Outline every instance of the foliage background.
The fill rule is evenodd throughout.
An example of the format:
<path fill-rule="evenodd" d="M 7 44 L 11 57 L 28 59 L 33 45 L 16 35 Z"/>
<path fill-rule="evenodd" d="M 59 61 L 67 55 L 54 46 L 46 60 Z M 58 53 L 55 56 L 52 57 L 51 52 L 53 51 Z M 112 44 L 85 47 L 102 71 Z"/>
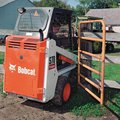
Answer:
<path fill-rule="evenodd" d="M 44 0 L 38 1 L 34 0 L 33 2 L 35 6 L 40 7 L 54 7 L 68 9 L 73 10 L 74 14 L 74 16 L 78 16 L 85 15 L 89 10 L 90 9 L 94 9 L 98 8 L 96 9 L 103 8 L 116 8 L 118 7 L 118 3 L 120 2 L 119 0 L 74 0 L 79 3 L 76 7 L 75 7 L 68 5 L 68 1 L 66 0 Z"/>

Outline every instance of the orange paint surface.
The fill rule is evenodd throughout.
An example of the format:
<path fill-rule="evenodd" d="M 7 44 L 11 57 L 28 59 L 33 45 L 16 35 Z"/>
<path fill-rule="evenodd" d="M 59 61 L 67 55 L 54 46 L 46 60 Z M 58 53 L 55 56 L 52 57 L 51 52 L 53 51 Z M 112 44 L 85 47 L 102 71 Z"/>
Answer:
<path fill-rule="evenodd" d="M 39 41 L 39 39 L 34 38 L 30 37 L 20 36 L 10 36 L 7 38 L 6 45 L 6 50 L 4 66 L 5 70 L 4 87 L 4 91 L 11 93 L 13 93 L 24 96 L 41 100 L 43 99 L 43 92 L 44 76 L 45 58 L 45 52 L 46 44 L 46 40 L 44 41 Z"/>

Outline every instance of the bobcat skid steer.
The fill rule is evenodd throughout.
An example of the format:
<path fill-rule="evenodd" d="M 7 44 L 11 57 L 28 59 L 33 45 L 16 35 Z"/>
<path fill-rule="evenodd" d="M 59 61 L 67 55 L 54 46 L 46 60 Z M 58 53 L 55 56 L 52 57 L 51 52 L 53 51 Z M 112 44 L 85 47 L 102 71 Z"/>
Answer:
<path fill-rule="evenodd" d="M 47 8 L 40 8 L 22 8 L 18 9 L 19 13 L 18 19 L 16 25 L 13 35 L 7 37 L 6 42 L 6 50 L 4 66 L 5 70 L 4 87 L 4 92 L 9 93 L 18 94 L 16 95 L 22 96 L 28 99 L 38 101 L 44 103 L 49 102 L 47 101 L 53 100 L 56 105 L 61 105 L 68 101 L 70 97 L 71 93 L 77 85 L 77 70 L 76 72 L 77 56 L 72 53 L 72 48 L 77 45 L 77 40 L 72 43 L 71 17 L 72 11 L 49 7 Z"/>

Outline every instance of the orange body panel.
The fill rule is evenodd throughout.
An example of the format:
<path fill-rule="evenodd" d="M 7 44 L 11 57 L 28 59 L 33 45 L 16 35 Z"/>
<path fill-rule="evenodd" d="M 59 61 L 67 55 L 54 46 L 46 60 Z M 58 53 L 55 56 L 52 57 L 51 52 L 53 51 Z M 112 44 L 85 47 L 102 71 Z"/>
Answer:
<path fill-rule="evenodd" d="M 7 38 L 6 45 L 6 50 L 4 67 L 5 69 L 4 90 L 4 91 L 9 93 L 13 93 L 24 96 L 40 100 L 42 101 L 43 97 L 43 93 L 44 77 L 45 58 L 46 41 L 44 41 L 40 42 L 39 39 L 32 38 L 23 36 L 10 36 Z"/>

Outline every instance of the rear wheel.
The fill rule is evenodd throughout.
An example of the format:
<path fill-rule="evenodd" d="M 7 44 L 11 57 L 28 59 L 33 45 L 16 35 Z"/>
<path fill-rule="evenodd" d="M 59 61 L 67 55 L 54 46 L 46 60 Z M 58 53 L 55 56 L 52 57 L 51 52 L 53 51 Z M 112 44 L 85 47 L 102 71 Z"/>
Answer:
<path fill-rule="evenodd" d="M 114 45 L 110 43 L 107 43 L 106 46 L 106 51 L 109 52 L 113 52 L 114 50 Z"/>
<path fill-rule="evenodd" d="M 70 82 L 66 79 L 68 78 L 64 76 L 60 76 L 58 79 L 58 80 L 56 88 L 55 95 L 53 101 L 53 102 L 55 105 L 60 106 L 67 102 L 69 100 L 71 93 L 71 87 Z"/>

